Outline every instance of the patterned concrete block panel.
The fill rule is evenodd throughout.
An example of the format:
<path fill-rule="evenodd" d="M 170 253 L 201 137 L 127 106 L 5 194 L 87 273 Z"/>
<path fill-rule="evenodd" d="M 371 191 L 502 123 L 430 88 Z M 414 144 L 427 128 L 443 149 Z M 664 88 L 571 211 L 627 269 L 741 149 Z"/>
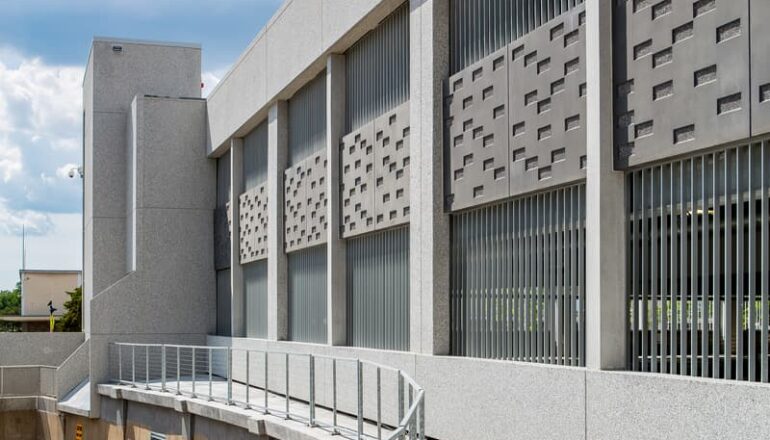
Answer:
<path fill-rule="evenodd" d="M 409 222 L 410 199 L 409 194 L 410 147 L 409 138 L 410 123 L 409 112 L 409 104 L 408 102 L 374 120 L 374 147 L 375 151 L 374 182 L 375 210 L 374 229 L 382 229 Z"/>
<path fill-rule="evenodd" d="M 678 155 L 748 137 L 750 133 L 749 21 L 748 12 L 749 0 L 624 0 L 616 3 L 614 44 L 615 74 L 615 129 L 616 167 L 623 168 Z"/>
<path fill-rule="evenodd" d="M 299 249 L 305 246 L 307 233 L 305 228 L 306 226 L 306 187 L 304 183 L 306 172 L 303 161 L 285 170 L 284 181 L 284 217 L 285 239 L 285 247 L 286 251 Z"/>
<path fill-rule="evenodd" d="M 506 49 L 502 49 L 448 78 L 445 102 L 445 144 L 446 158 L 445 168 L 447 187 L 447 205 L 450 210 L 457 210 L 504 198 L 509 196 L 509 143 L 508 128 L 509 124 L 508 97 L 508 63 L 506 59 Z"/>
<path fill-rule="evenodd" d="M 268 212 L 267 208 L 268 198 L 267 183 L 253 188 L 240 195 L 239 199 L 240 215 L 239 221 L 240 247 L 240 263 L 243 264 L 267 258 L 267 244 Z"/>
<path fill-rule="evenodd" d="M 326 192 L 327 162 L 326 151 L 324 151 L 314 153 L 305 160 L 306 171 L 305 192 L 306 200 L 305 205 L 307 210 L 306 215 L 306 229 L 307 233 L 306 244 L 309 247 L 327 242 L 327 201 Z"/>
<path fill-rule="evenodd" d="M 374 174 L 375 155 L 374 150 L 374 122 L 372 121 L 342 138 L 340 155 L 341 175 L 341 193 L 342 237 L 348 237 L 374 230 L 375 205 Z"/>
<path fill-rule="evenodd" d="M 580 6 L 556 18 L 508 46 L 510 64 L 508 72 L 509 83 L 510 135 L 510 195 L 513 196 L 582 179 L 585 175 L 586 157 L 586 139 L 585 124 L 586 114 L 585 17 L 584 7 Z"/>
<path fill-rule="evenodd" d="M 409 125 L 409 103 L 406 102 L 342 138 L 340 156 L 341 165 L 342 235 L 345 238 L 409 222 L 409 164 L 410 160 Z"/>
<path fill-rule="evenodd" d="M 285 251 L 291 252 L 326 242 L 327 218 L 327 202 L 326 193 L 327 163 L 325 150 L 312 154 L 295 165 L 285 170 L 284 181 L 284 203 Z"/>

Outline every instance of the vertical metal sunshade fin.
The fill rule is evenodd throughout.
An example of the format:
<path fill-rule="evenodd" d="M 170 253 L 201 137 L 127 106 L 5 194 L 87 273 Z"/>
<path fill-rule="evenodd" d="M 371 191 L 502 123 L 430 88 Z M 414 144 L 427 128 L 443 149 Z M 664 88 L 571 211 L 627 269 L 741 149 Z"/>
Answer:
<path fill-rule="evenodd" d="M 304 86 L 289 100 L 288 111 L 288 127 L 289 131 L 288 142 L 288 166 L 294 165 L 315 152 L 325 149 L 326 145 L 326 71 L 324 70 L 319 75 Z"/>
<path fill-rule="evenodd" d="M 326 245 L 320 245 L 288 254 L 288 339 L 294 341 L 317 343 L 327 343 L 327 260 Z"/>
<path fill-rule="evenodd" d="M 451 245 L 451 350 L 454 355 L 566 365 L 583 366 L 585 361 L 585 187 L 582 183 L 453 214 L 452 218 Z"/>
<path fill-rule="evenodd" d="M 262 260 L 243 265 L 244 286 L 245 294 L 245 310 L 246 336 L 252 338 L 267 338 L 267 260 Z"/>
<path fill-rule="evenodd" d="M 628 260 L 630 277 L 628 293 L 631 343 L 630 369 L 705 377 L 768 382 L 769 378 L 770 301 L 769 228 L 770 183 L 767 139 L 629 171 L 628 178 L 630 243 Z"/>
<path fill-rule="evenodd" d="M 582 0 L 450 0 L 450 75 L 456 73 L 509 43 L 519 38 L 582 3 Z"/>

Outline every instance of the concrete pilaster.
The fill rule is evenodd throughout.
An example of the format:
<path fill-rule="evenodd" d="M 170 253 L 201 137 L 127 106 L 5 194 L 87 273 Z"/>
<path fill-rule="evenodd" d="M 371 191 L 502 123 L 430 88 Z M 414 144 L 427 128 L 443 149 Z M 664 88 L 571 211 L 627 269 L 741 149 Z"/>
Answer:
<path fill-rule="evenodd" d="M 235 337 L 244 337 L 246 333 L 245 310 L 245 296 L 242 267 L 240 263 L 240 211 L 239 197 L 243 190 L 243 138 L 233 138 L 231 142 L 230 155 L 230 190 L 230 209 L 231 215 L 230 242 L 231 246 L 230 250 L 231 300 L 231 334 Z"/>
<path fill-rule="evenodd" d="M 586 366 L 593 369 L 623 369 L 626 365 L 626 253 L 625 185 L 623 172 L 614 171 L 613 128 L 612 39 L 612 0 L 586 1 L 586 17 L 588 25 L 586 29 L 587 103 L 587 168 L 586 245 L 587 249 L 586 272 L 587 311 L 586 322 Z"/>
<path fill-rule="evenodd" d="M 449 350 L 449 218 L 444 211 L 443 154 L 443 82 L 448 74 L 449 11 L 448 0 L 410 0 L 410 135 L 411 139 L 410 192 L 410 351 L 431 354 L 447 354 Z"/>
<path fill-rule="evenodd" d="M 328 344 L 333 345 L 344 345 L 346 341 L 346 276 L 345 243 L 341 236 L 341 223 L 340 208 L 341 204 L 340 183 L 340 140 L 345 131 L 346 73 L 344 55 L 332 54 L 327 59 L 327 97 L 326 101 L 327 123 L 327 165 L 328 169 L 327 184 L 327 219 L 328 223 L 327 234 L 327 296 L 327 326 Z"/>
<path fill-rule="evenodd" d="M 267 260 L 268 270 L 268 296 L 267 300 L 268 310 L 268 339 L 275 340 L 283 340 L 287 338 L 288 324 L 287 261 L 284 243 L 284 217 L 283 213 L 284 199 L 283 179 L 287 161 L 288 139 L 288 107 L 286 101 L 279 101 L 270 106 L 268 118 L 268 167 L 267 187 L 269 196 L 268 201 L 268 256 Z"/>

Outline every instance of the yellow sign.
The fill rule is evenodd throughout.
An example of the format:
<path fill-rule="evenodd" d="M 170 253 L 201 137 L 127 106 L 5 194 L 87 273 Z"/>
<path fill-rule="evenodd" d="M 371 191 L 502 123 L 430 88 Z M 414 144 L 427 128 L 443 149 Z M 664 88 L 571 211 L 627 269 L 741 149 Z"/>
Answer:
<path fill-rule="evenodd" d="M 75 430 L 75 440 L 83 440 L 83 428 L 82 424 L 77 424 Z"/>

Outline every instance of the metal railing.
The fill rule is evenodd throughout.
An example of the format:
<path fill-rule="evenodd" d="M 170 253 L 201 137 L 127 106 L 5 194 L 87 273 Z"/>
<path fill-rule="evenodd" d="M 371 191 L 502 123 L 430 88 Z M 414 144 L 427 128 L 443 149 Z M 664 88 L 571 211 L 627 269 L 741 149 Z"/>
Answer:
<path fill-rule="evenodd" d="M 9 397 L 57 397 L 56 367 L 35 365 L 25 365 L 23 366 L 0 366 L 0 398 Z"/>
<path fill-rule="evenodd" d="M 114 381 L 123 385 L 184 395 L 242 407 L 306 424 L 346 438 L 361 439 L 425 439 L 424 391 L 411 377 L 401 370 L 358 359 L 309 354 L 232 348 L 228 347 L 124 343 L 112 343 L 111 348 L 111 372 Z M 395 407 L 386 408 L 383 404 L 385 394 L 395 401 Z M 383 411 L 390 411 L 394 423 L 388 424 L 384 422 Z M 383 379 L 386 373 L 394 386 L 384 388 Z M 343 394 L 354 390 L 354 395 L 345 401 Z M 322 399 L 319 395 L 320 390 L 326 391 Z"/>

